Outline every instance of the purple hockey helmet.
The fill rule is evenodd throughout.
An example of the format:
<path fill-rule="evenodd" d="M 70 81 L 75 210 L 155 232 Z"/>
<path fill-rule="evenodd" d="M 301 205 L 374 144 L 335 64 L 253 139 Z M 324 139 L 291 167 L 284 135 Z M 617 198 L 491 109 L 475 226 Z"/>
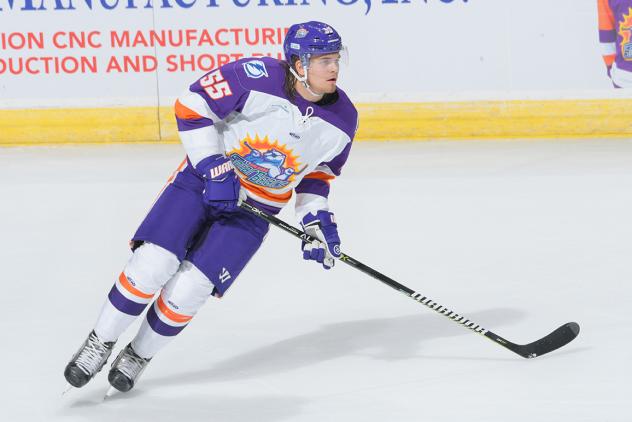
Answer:
<path fill-rule="evenodd" d="M 285 58 L 288 63 L 292 66 L 292 56 L 297 56 L 301 61 L 304 67 L 308 67 L 310 56 L 335 53 L 345 50 L 341 37 L 337 31 L 329 25 L 318 21 L 309 21 L 309 22 L 294 24 L 289 29 L 283 43 Z"/>

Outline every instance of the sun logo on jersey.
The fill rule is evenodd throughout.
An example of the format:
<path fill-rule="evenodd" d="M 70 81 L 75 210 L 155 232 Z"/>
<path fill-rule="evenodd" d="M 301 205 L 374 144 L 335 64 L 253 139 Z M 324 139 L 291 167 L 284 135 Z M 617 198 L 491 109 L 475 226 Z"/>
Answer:
<path fill-rule="evenodd" d="M 632 61 L 632 44 L 631 40 L 632 36 L 632 8 L 629 8 L 627 15 L 623 14 L 623 21 L 619 22 L 619 29 L 618 34 L 622 37 L 621 46 L 621 54 L 625 61 Z"/>
<path fill-rule="evenodd" d="M 303 172 L 308 165 L 301 166 L 292 149 L 288 149 L 285 145 L 280 145 L 276 139 L 272 144 L 267 136 L 262 139 L 256 134 L 254 139 L 248 135 L 240 141 L 240 146 L 227 153 L 235 168 L 243 175 L 247 181 L 266 188 L 279 189 L 286 187 L 294 180 L 295 176 Z"/>

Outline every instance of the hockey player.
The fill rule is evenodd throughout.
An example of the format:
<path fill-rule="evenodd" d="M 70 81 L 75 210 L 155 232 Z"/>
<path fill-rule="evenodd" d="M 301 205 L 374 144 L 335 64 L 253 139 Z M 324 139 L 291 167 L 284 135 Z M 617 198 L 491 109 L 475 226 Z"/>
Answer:
<path fill-rule="evenodd" d="M 598 0 L 598 17 L 599 37 L 604 61 L 606 65 L 608 74 L 616 88 L 627 88 L 632 87 L 632 0 Z"/>
<path fill-rule="evenodd" d="M 192 84 L 176 102 L 175 111 L 179 134 L 187 156 L 131 239 L 133 254 L 109 293 L 94 328 L 65 368 L 64 377 L 74 387 L 82 387 L 105 365 L 119 336 L 148 307 L 146 315 L 136 336 L 113 361 L 108 377 L 110 384 L 119 391 L 129 391 L 154 355 L 186 326 L 209 296 L 222 297 L 261 245 L 269 224 L 239 208 L 242 200 L 276 215 L 296 192 L 296 213 L 305 231 L 321 241 L 301 245 L 304 259 L 315 260 L 329 270 L 340 253 L 337 227 L 327 202 L 331 180 L 338 176 L 348 156 L 357 126 L 357 112 L 350 100 L 337 85 L 340 62 L 346 52 L 339 34 L 328 24 L 312 21 L 291 26 L 284 41 L 285 62 L 268 57 L 243 59 L 213 70 Z"/>

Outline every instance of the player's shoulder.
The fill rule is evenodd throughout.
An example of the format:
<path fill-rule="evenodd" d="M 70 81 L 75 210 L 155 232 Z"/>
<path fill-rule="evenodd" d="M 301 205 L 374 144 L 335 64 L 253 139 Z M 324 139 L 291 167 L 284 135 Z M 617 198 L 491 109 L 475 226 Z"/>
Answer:
<path fill-rule="evenodd" d="M 241 59 L 226 65 L 228 71 L 232 73 L 242 88 L 249 90 L 253 90 L 270 93 L 277 93 L 283 90 L 283 86 L 285 79 L 286 68 L 281 60 L 269 57 L 250 57 Z"/>
<path fill-rule="evenodd" d="M 337 98 L 335 102 L 325 107 L 330 113 L 331 119 L 331 123 L 338 127 L 352 139 L 354 138 L 358 125 L 358 112 L 354 104 L 345 92 L 339 86 L 336 92 Z"/>
<path fill-rule="evenodd" d="M 349 119 L 355 123 L 357 119 L 358 114 L 357 110 L 355 106 L 344 90 L 338 87 L 337 90 L 339 98 L 337 102 L 336 102 L 342 113 L 347 119 Z"/>

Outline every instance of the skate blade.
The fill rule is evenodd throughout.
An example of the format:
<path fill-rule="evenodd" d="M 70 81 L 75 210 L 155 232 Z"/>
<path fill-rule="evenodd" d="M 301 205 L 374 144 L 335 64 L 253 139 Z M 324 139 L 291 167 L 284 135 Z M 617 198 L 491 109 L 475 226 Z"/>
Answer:
<path fill-rule="evenodd" d="M 73 389 L 73 386 L 71 384 L 67 383 L 66 387 L 61 394 L 62 397 L 71 390 Z"/>
<path fill-rule="evenodd" d="M 107 400 L 107 399 L 115 394 L 118 390 L 117 391 L 114 387 L 110 386 L 105 395 L 103 399 L 103 401 Z"/>

